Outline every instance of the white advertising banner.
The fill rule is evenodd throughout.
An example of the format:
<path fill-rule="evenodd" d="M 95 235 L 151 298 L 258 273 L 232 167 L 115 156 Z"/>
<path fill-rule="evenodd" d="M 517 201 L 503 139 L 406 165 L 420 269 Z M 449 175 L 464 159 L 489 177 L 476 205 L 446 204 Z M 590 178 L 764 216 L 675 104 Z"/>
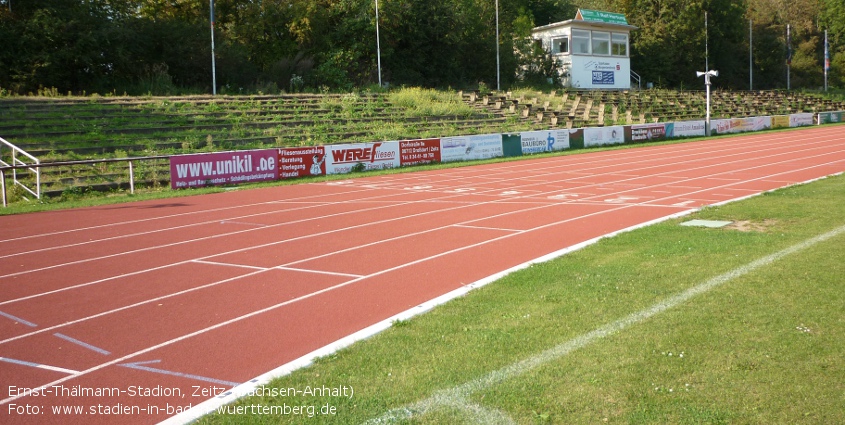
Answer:
<path fill-rule="evenodd" d="M 337 145 L 326 145 L 326 159 L 325 164 L 326 170 L 326 174 L 340 174 L 352 172 L 355 167 L 363 167 L 363 170 L 383 169 L 390 168 L 399 167 L 400 163 L 400 153 L 399 142 L 385 142 Z"/>
<path fill-rule="evenodd" d="M 587 147 L 607 145 L 620 144 L 625 142 L 623 126 L 611 126 L 609 127 L 585 128 L 584 130 L 584 146 Z"/>
<path fill-rule="evenodd" d="M 445 137 L 441 138 L 441 158 L 442 162 L 462 161 L 472 160 L 487 159 L 503 156 L 502 134 L 489 134 L 487 135 L 461 136 L 455 137 Z"/>
<path fill-rule="evenodd" d="M 799 114 L 789 114 L 790 127 L 807 126 L 814 125 L 814 113 L 803 113 Z"/>
<path fill-rule="evenodd" d="M 630 59 L 627 57 L 614 57 L 571 55 L 570 83 L 573 88 L 596 89 L 629 89 L 631 86 L 631 78 Z"/>
<path fill-rule="evenodd" d="M 699 121 L 683 121 L 671 123 L 671 130 L 667 124 L 667 137 L 689 137 L 704 136 L 706 135 L 705 128 L 705 123 L 704 119 Z"/>
<path fill-rule="evenodd" d="M 568 130 L 548 130 L 546 131 L 538 131 L 524 132 L 520 133 L 523 154 L 529 154 L 569 149 L 569 134 Z"/>

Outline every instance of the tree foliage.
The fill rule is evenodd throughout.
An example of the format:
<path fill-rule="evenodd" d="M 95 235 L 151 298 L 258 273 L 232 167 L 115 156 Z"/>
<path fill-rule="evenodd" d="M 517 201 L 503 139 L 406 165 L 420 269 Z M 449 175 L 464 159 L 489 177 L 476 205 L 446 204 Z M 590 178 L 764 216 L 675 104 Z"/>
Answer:
<path fill-rule="evenodd" d="M 495 88 L 498 69 L 505 88 L 526 79 L 541 81 L 554 72 L 554 63 L 526 42 L 532 27 L 573 18 L 578 7 L 624 13 L 631 24 L 639 27 L 631 35 L 632 67 L 648 81 L 670 88 L 699 88 L 703 82 L 694 73 L 705 69 L 705 60 L 721 74 L 713 83 L 725 88 L 748 88 L 749 49 L 753 49 L 754 88 L 784 88 L 786 84 L 786 25 L 790 24 L 793 55 L 789 69 L 793 88 L 814 88 L 823 85 L 823 31 L 829 30 L 831 42 L 831 85 L 845 85 L 845 0 L 603 0 L 583 1 L 557 0 L 499 0 L 499 34 L 497 43 L 496 0 L 379 0 L 380 52 L 376 43 L 375 0 L 215 0 L 214 40 L 217 83 L 220 92 L 299 90 L 302 85 L 315 89 L 345 90 L 377 83 L 379 52 L 383 80 L 392 84 L 437 87 L 470 87 L 482 83 Z M 188 91 L 212 92 L 210 0 L 0 0 L 0 88 L 25 94 L 46 86 L 64 92 L 115 92 L 169 94 Z M 753 31 L 753 43 L 749 43 L 749 24 Z M 704 12 L 709 16 L 705 37 Z"/>

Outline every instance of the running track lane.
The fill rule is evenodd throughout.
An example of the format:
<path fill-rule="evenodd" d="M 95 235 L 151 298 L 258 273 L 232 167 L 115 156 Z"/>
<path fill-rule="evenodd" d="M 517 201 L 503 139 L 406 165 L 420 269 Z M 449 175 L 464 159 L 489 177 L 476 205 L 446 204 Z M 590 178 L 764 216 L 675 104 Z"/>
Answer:
<path fill-rule="evenodd" d="M 6 217 L 0 217 L 0 419 L 4 423 L 155 423 L 219 393 L 446 293 L 559 250 L 650 221 L 845 171 L 845 133 L 840 125 L 671 145 L 641 148 L 349 180 Z M 85 415 L 51 414 L 52 406 L 83 406 Z M 118 406 L 136 411 L 125 415 L 93 415 Z M 95 396 L 77 392 L 112 389 L 119 394 Z M 170 396 L 134 397 L 133 393 L 173 392 Z M 37 406 L 41 415 L 18 414 Z M 37 389 L 37 395 L 18 388 Z"/>

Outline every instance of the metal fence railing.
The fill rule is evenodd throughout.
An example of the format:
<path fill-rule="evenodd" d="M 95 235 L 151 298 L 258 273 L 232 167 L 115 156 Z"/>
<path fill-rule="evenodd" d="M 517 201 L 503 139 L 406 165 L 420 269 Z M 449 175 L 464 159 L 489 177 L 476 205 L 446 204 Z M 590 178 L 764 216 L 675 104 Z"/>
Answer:
<path fill-rule="evenodd" d="M 42 168 L 51 167 L 63 167 L 106 163 L 127 162 L 129 167 L 128 168 L 130 188 L 132 194 L 135 190 L 135 183 L 133 162 L 138 162 L 169 159 L 170 155 L 124 158 L 115 158 L 71 161 L 62 161 L 41 163 L 35 158 L 27 154 L 27 157 L 35 160 L 36 162 L 31 164 L 27 164 L 20 162 L 7 163 L 0 160 L 0 186 L 2 186 L 2 193 L 3 207 L 7 206 L 6 174 L 7 170 L 11 170 L 15 180 L 14 184 L 19 184 L 39 199 L 41 194 L 41 181 L 40 176 Z M 19 170 L 31 170 L 37 174 L 35 188 L 30 188 L 19 182 L 17 174 Z"/>
<path fill-rule="evenodd" d="M 0 167 L 11 169 L 12 171 L 13 184 L 21 186 L 26 191 L 34 196 L 39 200 L 41 196 L 40 186 L 40 179 L 41 175 L 39 166 L 40 162 L 37 158 L 4 139 L 0 138 Z M 24 183 L 25 177 L 18 178 L 20 173 L 24 175 L 32 172 L 35 176 L 35 186 L 31 187 Z M 5 172 L 1 178 L 3 181 L 3 198 L 5 207 Z M 10 152 L 8 156 L 10 162 L 5 162 L 6 155 L 4 151 L 8 149 Z"/>

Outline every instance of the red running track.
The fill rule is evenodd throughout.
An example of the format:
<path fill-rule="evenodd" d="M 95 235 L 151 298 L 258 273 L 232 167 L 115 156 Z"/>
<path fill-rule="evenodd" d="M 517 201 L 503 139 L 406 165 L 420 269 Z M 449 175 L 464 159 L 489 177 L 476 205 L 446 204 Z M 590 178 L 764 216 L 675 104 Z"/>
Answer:
<path fill-rule="evenodd" d="M 0 423 L 154 423 L 273 370 L 283 372 L 320 349 L 440 297 L 501 272 L 602 236 L 678 214 L 845 171 L 845 132 L 840 125 L 785 132 L 750 135 L 665 146 L 654 146 L 332 182 L 227 192 L 219 194 L 15 216 L 0 217 Z M 84 414 L 52 414 L 55 406 L 82 406 Z M 116 406 L 132 414 L 105 415 Z"/>

